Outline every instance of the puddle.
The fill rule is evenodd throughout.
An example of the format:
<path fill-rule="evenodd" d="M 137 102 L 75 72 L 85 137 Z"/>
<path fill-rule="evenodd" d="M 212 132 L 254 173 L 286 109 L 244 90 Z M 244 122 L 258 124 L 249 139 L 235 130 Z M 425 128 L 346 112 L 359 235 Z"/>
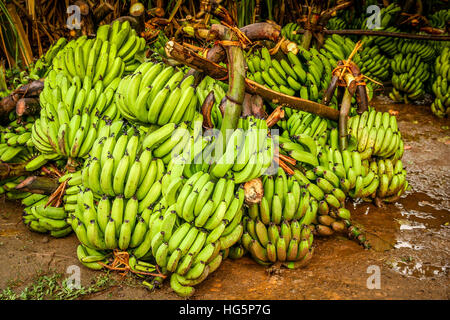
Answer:
<path fill-rule="evenodd" d="M 412 261 L 410 262 L 400 261 L 398 262 L 393 262 L 390 267 L 395 271 L 403 275 L 408 277 L 412 277 L 420 279 L 441 277 L 448 275 L 448 271 L 449 265 L 441 266 L 429 264 L 425 264 L 421 262 L 416 262 Z"/>

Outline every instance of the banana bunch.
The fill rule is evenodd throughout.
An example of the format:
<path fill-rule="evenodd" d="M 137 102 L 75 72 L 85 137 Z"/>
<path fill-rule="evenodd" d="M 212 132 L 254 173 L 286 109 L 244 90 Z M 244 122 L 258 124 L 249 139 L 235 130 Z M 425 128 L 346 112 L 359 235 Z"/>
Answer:
<path fill-rule="evenodd" d="M 296 112 L 286 120 L 279 121 L 277 124 L 283 129 L 282 137 L 287 139 L 294 138 L 301 135 L 308 136 L 311 138 L 324 138 L 326 143 L 328 140 L 330 129 L 336 126 L 334 122 L 321 117 L 304 111 L 300 111 Z"/>
<path fill-rule="evenodd" d="M 406 179 L 406 171 L 403 167 L 402 161 L 400 159 L 396 160 L 386 159 L 371 160 L 368 165 L 370 171 L 379 177 L 379 185 L 375 193 L 374 193 L 368 198 L 374 198 L 375 196 L 385 202 L 390 202 L 395 201 L 405 192 L 408 187 L 408 183 Z"/>
<path fill-rule="evenodd" d="M 84 190 L 75 195 L 76 201 L 74 206 L 74 210 L 70 215 L 71 221 L 71 225 L 78 239 L 83 246 L 102 251 L 110 251 L 114 249 L 127 250 L 133 250 L 136 258 L 144 257 L 150 249 L 148 236 L 150 232 L 149 224 L 152 213 L 152 209 L 146 208 L 140 213 L 138 211 L 139 201 L 134 197 L 126 200 L 122 195 L 112 198 L 105 195 L 101 196 L 96 195 L 88 188 L 81 188 Z M 88 262 L 95 262 L 103 260 L 104 256 L 96 261 L 92 260 Z"/>
<path fill-rule="evenodd" d="M 387 37 L 373 37 L 373 43 L 374 45 L 379 47 L 382 52 L 383 52 L 390 57 L 394 57 L 399 51 L 398 49 L 400 41 L 401 40 L 397 38 Z M 390 26 L 386 28 L 382 28 L 383 31 L 390 32 L 400 32 L 400 29 L 394 26 Z"/>
<path fill-rule="evenodd" d="M 301 48 L 300 47 L 298 56 L 290 52 L 281 60 L 272 59 L 267 48 L 263 47 L 261 50 L 247 57 L 247 61 L 248 70 L 252 73 L 247 73 L 248 78 L 268 87 L 275 91 L 292 96 L 298 96 L 304 99 L 315 101 L 319 101 L 323 94 L 322 89 L 327 88 L 331 78 L 331 72 L 334 64 L 328 59 L 312 47 L 309 51 Z"/>
<path fill-rule="evenodd" d="M 138 204 L 139 213 L 158 199 L 161 193 L 161 185 L 159 181 L 165 172 L 165 166 L 162 160 L 154 157 L 150 148 L 143 147 L 143 141 L 144 133 L 133 127 L 123 130 L 117 125 L 117 131 L 112 133 L 107 137 L 98 138 L 94 143 L 88 158 L 85 162 L 82 171 L 82 183 L 84 187 L 92 191 L 96 195 L 100 196 L 105 195 L 111 197 L 121 197 L 125 199 L 135 199 Z"/>
<path fill-rule="evenodd" d="M 283 26 L 281 30 L 281 35 L 285 38 L 289 40 L 294 42 L 299 43 L 301 42 L 302 34 L 296 34 L 292 32 L 299 30 L 301 26 L 295 23 L 291 22 Z"/>
<path fill-rule="evenodd" d="M 145 52 L 146 43 L 145 38 L 139 36 L 135 30 L 131 26 L 129 21 L 121 22 L 117 20 L 110 25 L 108 24 L 102 25 L 97 29 L 96 38 L 104 42 L 109 42 L 110 46 L 110 51 L 112 50 L 115 55 L 123 60 L 125 67 L 124 69 L 125 73 L 133 73 L 139 66 L 145 57 Z"/>
<path fill-rule="evenodd" d="M 36 153 L 33 142 L 31 140 L 31 129 L 33 125 L 34 117 L 28 116 L 24 121 L 20 121 L 17 119 L 11 122 L 5 127 L 0 127 L 0 160 L 3 162 L 24 162 L 30 160 Z"/>
<path fill-rule="evenodd" d="M 48 49 L 46 53 L 35 62 L 32 68 L 29 73 L 29 78 L 36 80 L 45 77 L 49 71 L 52 64 L 53 58 L 57 55 L 59 51 L 63 50 L 67 43 L 67 38 L 61 37 Z"/>
<path fill-rule="evenodd" d="M 445 47 L 435 61 L 434 70 L 435 75 L 437 75 L 432 85 L 432 90 L 435 96 L 435 99 L 431 105 L 431 110 L 436 116 L 441 117 L 447 116 L 450 112 L 450 91 L 448 87 L 448 83 L 450 82 L 450 47 Z"/>
<path fill-rule="evenodd" d="M 196 228 L 202 228 L 209 232 L 213 232 L 217 228 L 231 232 L 241 221 L 243 212 L 240 212 L 244 202 L 244 191 L 241 187 L 236 191 L 237 184 L 232 180 L 223 178 L 215 179 L 209 173 L 201 171 L 197 172 L 189 178 L 180 176 L 172 171 L 172 174 L 167 173 L 162 180 L 162 193 L 163 197 L 161 201 L 167 206 L 175 205 L 175 210 L 179 218 L 186 222 L 193 224 Z M 222 228 L 222 224 L 225 224 L 225 228 Z"/>
<path fill-rule="evenodd" d="M 196 93 L 199 101 L 201 105 L 208 94 L 212 91 L 214 91 L 215 102 L 212 108 L 211 113 L 211 119 L 212 123 L 215 128 L 220 128 L 221 126 L 223 116 L 220 110 L 219 106 L 222 100 L 225 96 L 228 85 L 223 83 L 222 81 L 215 80 L 209 76 L 205 76 L 196 88 Z"/>
<path fill-rule="evenodd" d="M 191 121 L 197 109 L 198 101 L 193 84 L 194 80 L 194 76 L 189 76 L 185 78 L 185 73 L 171 66 L 167 66 L 162 63 L 147 62 L 140 65 L 133 74 L 126 76 L 120 81 L 115 97 L 115 101 L 122 116 L 130 121 L 135 122 L 155 124 L 162 126 L 168 123 L 173 123 L 177 124 L 184 121 Z"/>
<path fill-rule="evenodd" d="M 349 133 L 354 140 L 355 147 L 351 149 L 359 152 L 362 160 L 368 159 L 374 156 L 378 158 L 390 158 L 399 159 L 402 157 L 404 150 L 404 145 L 397 123 L 396 117 L 386 112 L 371 110 L 350 118 L 348 122 Z"/>
<path fill-rule="evenodd" d="M 309 225 L 314 221 L 318 207 L 318 202 L 309 192 L 309 186 L 301 184 L 292 176 L 287 177 L 283 169 L 278 168 L 276 175 L 269 175 L 262 178 L 264 193 L 260 203 L 249 206 L 247 214 L 252 221 L 259 221 L 266 225 L 272 224 L 279 225 L 284 221 L 289 222 L 296 220 L 301 225 Z"/>
<path fill-rule="evenodd" d="M 405 101 L 406 104 L 410 100 L 414 101 L 422 98 L 425 93 L 425 82 L 431 77 L 429 64 L 422 60 L 422 58 L 416 53 L 409 53 L 407 54 L 397 53 L 391 61 L 391 68 L 394 73 L 392 79 L 393 89 L 389 96 L 395 102 Z"/>
<path fill-rule="evenodd" d="M 67 180 L 67 187 L 64 192 L 62 207 L 47 206 L 47 204 L 49 197 L 45 195 L 37 194 L 32 193 L 22 200 L 22 203 L 25 207 L 23 215 L 23 222 L 27 225 L 30 230 L 41 233 L 47 233 L 53 237 L 64 237 L 72 232 L 72 216 L 76 208 L 78 194 L 82 192 L 81 177 L 81 169 L 72 173 L 67 173 L 57 180 L 61 183 Z"/>
<path fill-rule="evenodd" d="M 375 45 L 376 46 L 364 46 L 360 52 L 361 61 L 360 62 L 360 69 L 362 73 L 370 78 L 381 81 L 385 81 L 389 79 L 390 73 L 390 59 L 381 51 L 379 47 Z"/>
<path fill-rule="evenodd" d="M 253 220 L 247 217 L 244 222 L 245 226 L 245 232 L 243 233 L 241 241 L 243 246 L 251 255 L 256 262 L 262 265 L 270 265 L 278 261 L 283 262 L 290 268 L 295 268 L 298 263 L 308 259 L 313 254 L 312 245 L 314 237 L 310 226 L 302 224 L 295 219 L 290 221 L 283 220 L 280 224 L 271 223 L 267 226 L 260 220 Z"/>
<path fill-rule="evenodd" d="M 434 46 L 432 42 L 428 41 L 416 41 L 409 39 L 403 39 L 397 42 L 398 51 L 405 55 L 410 54 L 416 54 L 420 57 L 423 62 L 430 63 L 436 56 L 436 51 Z"/>
<path fill-rule="evenodd" d="M 119 77 L 104 88 L 102 80 L 97 81 L 94 86 L 91 76 L 85 76 L 82 82 L 78 76 L 73 77 L 71 82 L 63 73 L 51 70 L 45 81 L 43 90 L 40 95 L 40 100 L 42 108 L 40 112 L 40 118 L 36 120 L 33 126 L 31 138 L 37 149 L 44 154 L 56 154 L 68 158 L 82 158 L 86 156 L 98 135 L 109 128 L 108 124 L 120 116 L 118 109 L 113 100 L 116 89 L 120 81 Z"/>
<path fill-rule="evenodd" d="M 151 252 L 158 266 L 164 270 L 172 273 L 170 283 L 175 292 L 181 296 L 189 296 L 195 291 L 193 287 L 201 282 L 210 274 L 220 266 L 222 259 L 221 251 L 225 251 L 237 243 L 241 237 L 244 229 L 242 222 L 243 214 L 244 192 L 242 187 L 237 188 L 233 180 L 222 178 L 214 182 L 213 177 L 207 172 L 200 171 L 187 179 L 180 176 L 170 177 L 170 182 L 163 194 L 163 198 L 154 208 L 154 213 L 150 219 L 151 241 Z M 136 252 L 132 253 L 136 256 Z"/>
<path fill-rule="evenodd" d="M 119 116 L 117 108 L 113 102 L 115 92 L 121 79 L 117 78 L 105 87 L 105 83 L 101 80 L 94 82 L 92 77 L 87 75 L 82 78 L 75 76 L 70 80 L 64 73 L 51 70 L 48 75 L 44 83 L 44 88 L 40 95 L 40 102 L 42 107 L 50 112 L 54 109 L 57 112 L 61 105 L 65 108 L 69 118 L 71 119 L 77 114 L 81 116 L 84 113 L 88 113 L 92 118 L 97 120 L 105 117 L 111 120 L 117 119 Z"/>
<path fill-rule="evenodd" d="M 192 129 L 187 131 L 182 127 L 175 129 L 184 132 L 184 138 L 176 138 L 180 135 L 174 133 L 170 139 L 163 137 L 163 139 L 157 137 L 164 132 L 172 132 L 165 129 L 170 126 L 174 129 L 174 124 L 168 124 L 149 134 L 142 145 L 153 148 L 153 144 L 145 141 L 159 141 L 167 139 L 170 145 L 177 146 L 171 151 L 165 147 L 168 143 L 164 143 L 154 151 L 154 155 L 158 157 L 161 153 L 157 149 L 167 150 L 168 154 L 163 157 L 168 160 L 168 171 L 174 171 L 171 167 L 176 166 L 176 171 L 188 178 L 201 171 L 208 171 L 214 179 L 222 178 L 231 179 L 236 183 L 244 183 L 260 176 L 267 172 L 271 166 L 274 158 L 274 139 L 268 136 L 268 128 L 265 120 L 251 116 L 239 119 L 238 128 L 230 133 L 224 149 L 222 139 L 218 130 L 212 135 L 201 135 L 202 125 L 202 114 L 197 114 L 196 119 L 191 126 Z"/>
<path fill-rule="evenodd" d="M 64 208 L 60 207 L 45 206 L 48 200 L 48 196 L 37 194 L 33 194 L 22 200 L 22 202 L 25 206 L 22 218 L 25 225 L 32 231 L 42 233 L 47 233 L 51 236 L 57 238 L 66 236 L 72 232 L 72 228 L 70 222 L 68 219 L 69 215 Z"/>
<path fill-rule="evenodd" d="M 63 50 L 59 51 L 52 63 L 53 70 L 63 73 L 67 77 L 70 83 L 76 77 L 83 79 L 88 75 L 92 80 L 92 85 L 101 80 L 105 88 L 117 78 L 120 78 L 126 70 L 126 66 L 124 61 L 118 54 L 118 49 L 116 43 L 108 40 L 104 41 L 98 38 L 89 39 L 84 35 L 74 40 L 70 41 Z M 131 68 L 130 72 L 136 69 L 136 65 L 133 64 L 133 68 Z"/>
<path fill-rule="evenodd" d="M 218 178 L 226 177 L 228 179 L 233 179 L 237 184 L 246 182 L 265 174 L 272 164 L 274 158 L 275 148 L 273 137 L 268 136 L 268 130 L 267 123 L 264 119 L 260 119 L 253 116 L 250 116 L 245 119 L 240 119 L 238 127 L 230 136 L 223 154 L 220 151 L 220 144 L 215 149 L 217 153 L 213 157 L 211 161 L 209 170 L 213 177 Z"/>
<path fill-rule="evenodd" d="M 331 37 L 327 37 L 323 45 L 323 50 L 320 50 L 320 52 L 330 59 L 334 59 L 336 62 L 340 60 L 346 60 L 355 47 L 355 43 L 348 37 L 344 37 L 336 34 L 331 35 Z M 356 53 L 352 59 L 358 65 L 360 61 L 359 53 Z M 333 67 L 337 63 L 332 63 Z"/>
<path fill-rule="evenodd" d="M 447 24 L 450 19 L 450 9 L 444 9 L 436 12 L 428 16 L 428 20 L 431 26 L 435 28 L 444 29 L 445 29 Z"/>

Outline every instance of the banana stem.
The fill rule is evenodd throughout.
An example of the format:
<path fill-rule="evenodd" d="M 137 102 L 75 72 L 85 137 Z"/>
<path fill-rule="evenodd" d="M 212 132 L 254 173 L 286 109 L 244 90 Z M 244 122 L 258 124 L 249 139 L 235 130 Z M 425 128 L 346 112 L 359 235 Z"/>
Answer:
<path fill-rule="evenodd" d="M 26 178 L 23 182 L 16 186 L 16 189 L 22 192 L 29 192 L 49 195 L 53 194 L 57 190 L 59 186 L 58 180 L 53 178 L 42 176 L 31 176 Z"/>
<path fill-rule="evenodd" d="M 339 141 L 340 149 L 341 151 L 345 150 L 348 146 L 347 136 L 348 134 L 348 116 L 350 109 L 352 96 L 347 88 L 346 88 L 340 109 L 339 120 Z"/>
<path fill-rule="evenodd" d="M 229 88 L 226 96 L 226 100 L 224 106 L 225 111 L 223 120 L 220 128 L 224 144 L 223 147 L 225 149 L 227 138 L 227 130 L 232 130 L 236 129 L 242 110 L 242 106 L 245 94 L 245 58 L 241 46 L 237 45 L 229 45 L 225 47 L 228 63 Z M 220 40 L 238 41 L 238 38 L 234 32 L 228 28 L 223 29 L 223 36 Z M 211 32 L 214 33 L 214 24 L 211 29 Z"/>

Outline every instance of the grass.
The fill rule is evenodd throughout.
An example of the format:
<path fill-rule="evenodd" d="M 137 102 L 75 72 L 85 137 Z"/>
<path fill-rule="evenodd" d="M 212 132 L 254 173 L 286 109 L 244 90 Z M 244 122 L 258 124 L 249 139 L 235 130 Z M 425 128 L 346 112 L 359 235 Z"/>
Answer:
<path fill-rule="evenodd" d="M 13 289 L 19 286 L 19 282 L 12 283 L 0 293 L 0 300 L 75 300 L 87 295 L 99 292 L 106 289 L 114 284 L 114 280 L 111 279 L 109 273 L 102 274 L 93 279 L 93 284 L 87 287 L 74 288 L 69 285 L 67 278 L 63 280 L 63 275 L 59 273 L 55 273 L 51 274 L 39 274 L 35 277 L 34 281 L 19 292 L 17 292 Z"/>

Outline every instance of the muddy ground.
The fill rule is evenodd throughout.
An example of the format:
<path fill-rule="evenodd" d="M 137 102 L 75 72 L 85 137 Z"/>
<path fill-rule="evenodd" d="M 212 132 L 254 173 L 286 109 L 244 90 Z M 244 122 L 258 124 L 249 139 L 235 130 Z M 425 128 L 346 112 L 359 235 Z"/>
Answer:
<path fill-rule="evenodd" d="M 247 257 L 237 260 L 227 259 L 218 270 L 197 287 L 193 299 L 301 299 L 449 299 L 450 227 L 450 121 L 433 118 L 428 106 L 392 104 L 378 97 L 375 102 L 376 109 L 384 111 L 394 110 L 399 112 L 398 121 L 406 145 L 403 160 L 408 172 L 407 177 L 412 188 L 396 203 L 381 208 L 365 203 L 355 204 L 348 202 L 347 207 L 351 210 L 354 221 L 365 230 L 374 248 L 367 251 L 353 241 L 339 235 L 314 240 L 315 254 L 309 265 L 302 269 L 293 270 L 274 268 L 268 269 L 257 264 Z M 82 285 L 88 287 L 101 272 L 86 269 L 77 261 L 76 254 L 77 239 L 74 234 L 62 239 L 55 239 L 31 232 L 21 223 L 21 209 L 19 205 L 0 199 L 0 290 L 10 287 L 17 291 L 33 282 L 37 274 L 57 272 L 67 276 L 66 271 L 70 265 L 81 266 Z M 112 273 L 111 277 L 115 282 L 101 292 L 83 297 L 81 299 L 181 299 L 171 290 L 167 280 L 161 289 L 151 291 L 141 286 L 139 280 Z M 380 274 L 379 288 L 370 288 L 377 270 Z"/>

